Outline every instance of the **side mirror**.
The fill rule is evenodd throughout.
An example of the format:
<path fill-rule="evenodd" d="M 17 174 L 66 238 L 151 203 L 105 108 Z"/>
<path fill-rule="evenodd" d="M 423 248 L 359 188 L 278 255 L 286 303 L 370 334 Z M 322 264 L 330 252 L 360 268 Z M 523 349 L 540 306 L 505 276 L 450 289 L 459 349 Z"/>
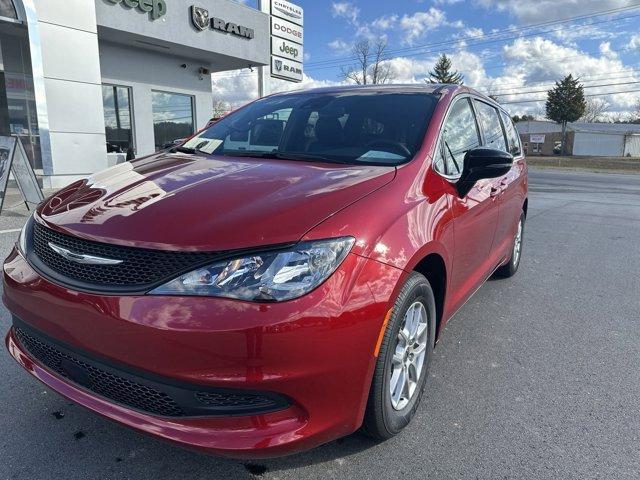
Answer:
<path fill-rule="evenodd" d="M 512 166 L 513 162 L 513 156 L 505 151 L 484 147 L 480 147 L 467 152 L 464 159 L 464 166 L 460 178 L 456 183 L 456 190 L 461 198 L 467 195 L 479 179 L 500 177 L 508 173 Z"/>

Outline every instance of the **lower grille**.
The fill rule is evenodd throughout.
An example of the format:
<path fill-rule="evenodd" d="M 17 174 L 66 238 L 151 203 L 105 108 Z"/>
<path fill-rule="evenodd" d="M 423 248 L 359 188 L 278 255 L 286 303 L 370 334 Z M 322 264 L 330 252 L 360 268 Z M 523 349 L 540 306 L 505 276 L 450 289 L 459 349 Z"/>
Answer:
<path fill-rule="evenodd" d="M 36 360 L 56 373 L 85 388 L 101 396 L 128 407 L 158 416 L 174 417 L 257 414 L 287 408 L 288 402 L 282 397 L 273 393 L 223 389 L 200 389 L 195 386 L 179 386 L 167 383 L 163 383 L 120 370 L 88 358 L 47 339 L 30 328 L 20 325 L 14 320 L 13 330 L 16 338 L 22 347 Z"/>

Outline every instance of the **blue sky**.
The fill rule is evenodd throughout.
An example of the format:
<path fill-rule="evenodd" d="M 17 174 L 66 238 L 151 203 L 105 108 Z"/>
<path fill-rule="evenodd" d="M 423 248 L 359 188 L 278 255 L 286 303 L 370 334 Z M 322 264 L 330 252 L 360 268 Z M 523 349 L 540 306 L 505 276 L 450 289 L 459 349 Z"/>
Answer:
<path fill-rule="evenodd" d="M 341 83 L 341 69 L 352 65 L 350 49 L 356 39 L 368 38 L 373 42 L 383 38 L 387 43 L 387 60 L 397 84 L 423 82 L 439 53 L 445 53 L 451 57 L 455 68 L 465 76 L 465 83 L 487 93 L 498 94 L 499 100 L 515 113 L 543 114 L 543 102 L 530 101 L 545 97 L 544 91 L 557 79 L 569 73 L 580 76 L 591 98 L 606 103 L 609 118 L 628 115 L 640 96 L 640 83 L 640 0 L 425 0 L 350 0 L 322 1 L 298 0 L 305 11 L 305 79 L 303 88 Z M 255 76 L 246 70 L 214 76 L 214 93 L 236 106 L 255 97 Z M 274 90 L 290 90 L 301 86 L 277 81 L 273 83 Z M 600 95 L 610 92 L 628 92 L 612 95 Z M 578 16 L 587 17 L 559 23 Z M 252 7 L 256 1 L 248 0 Z"/>

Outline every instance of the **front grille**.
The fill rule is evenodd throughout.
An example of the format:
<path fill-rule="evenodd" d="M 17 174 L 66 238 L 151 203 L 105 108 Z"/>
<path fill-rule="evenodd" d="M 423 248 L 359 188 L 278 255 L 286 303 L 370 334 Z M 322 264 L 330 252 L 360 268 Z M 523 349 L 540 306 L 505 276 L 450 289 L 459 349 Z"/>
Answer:
<path fill-rule="evenodd" d="M 207 252 L 172 252 L 121 246 L 95 242 L 60 233 L 33 221 L 32 246 L 37 268 L 39 262 L 52 271 L 47 273 L 64 283 L 79 284 L 91 290 L 97 290 L 103 287 L 121 291 L 140 290 L 176 276 L 184 272 L 219 258 L 219 254 Z M 48 243 L 54 244 L 77 253 L 91 255 L 123 261 L 117 265 L 101 265 L 83 264 L 68 260 L 53 250 Z"/>
<path fill-rule="evenodd" d="M 192 385 L 180 385 L 153 379 L 131 371 L 95 360 L 86 355 L 78 353 L 53 341 L 14 318 L 13 332 L 18 342 L 35 360 L 59 375 L 101 396 L 128 407 L 154 415 L 172 417 L 231 415 L 244 415 L 264 413 L 285 408 L 289 405 L 288 401 L 279 395 L 269 392 L 258 392 L 229 389 L 209 388 Z"/>
<path fill-rule="evenodd" d="M 225 407 L 240 407 L 251 406 L 261 408 L 269 408 L 273 406 L 273 399 L 265 396 L 255 394 L 251 395 L 236 393 L 199 392 L 197 392 L 194 397 L 201 403 L 208 406 Z"/>

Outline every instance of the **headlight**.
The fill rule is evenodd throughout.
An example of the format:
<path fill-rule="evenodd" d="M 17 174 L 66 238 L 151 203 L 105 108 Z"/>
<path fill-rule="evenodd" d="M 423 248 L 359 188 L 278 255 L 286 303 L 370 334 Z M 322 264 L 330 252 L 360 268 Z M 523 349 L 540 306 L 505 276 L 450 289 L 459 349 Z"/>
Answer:
<path fill-rule="evenodd" d="M 27 235 L 27 230 L 28 226 L 31 221 L 32 217 L 30 216 L 25 223 L 21 230 L 18 238 L 17 245 L 19 251 L 26 259 L 27 241 L 26 237 Z"/>
<path fill-rule="evenodd" d="M 216 263 L 185 274 L 151 291 L 151 295 L 190 295 L 224 297 L 252 301 L 282 301 L 297 298 L 313 290 L 329 277 L 340 265 L 350 250 L 354 242 L 354 238 L 345 237 L 341 238 L 298 243 L 289 250 L 266 253 L 259 253 Z"/>

